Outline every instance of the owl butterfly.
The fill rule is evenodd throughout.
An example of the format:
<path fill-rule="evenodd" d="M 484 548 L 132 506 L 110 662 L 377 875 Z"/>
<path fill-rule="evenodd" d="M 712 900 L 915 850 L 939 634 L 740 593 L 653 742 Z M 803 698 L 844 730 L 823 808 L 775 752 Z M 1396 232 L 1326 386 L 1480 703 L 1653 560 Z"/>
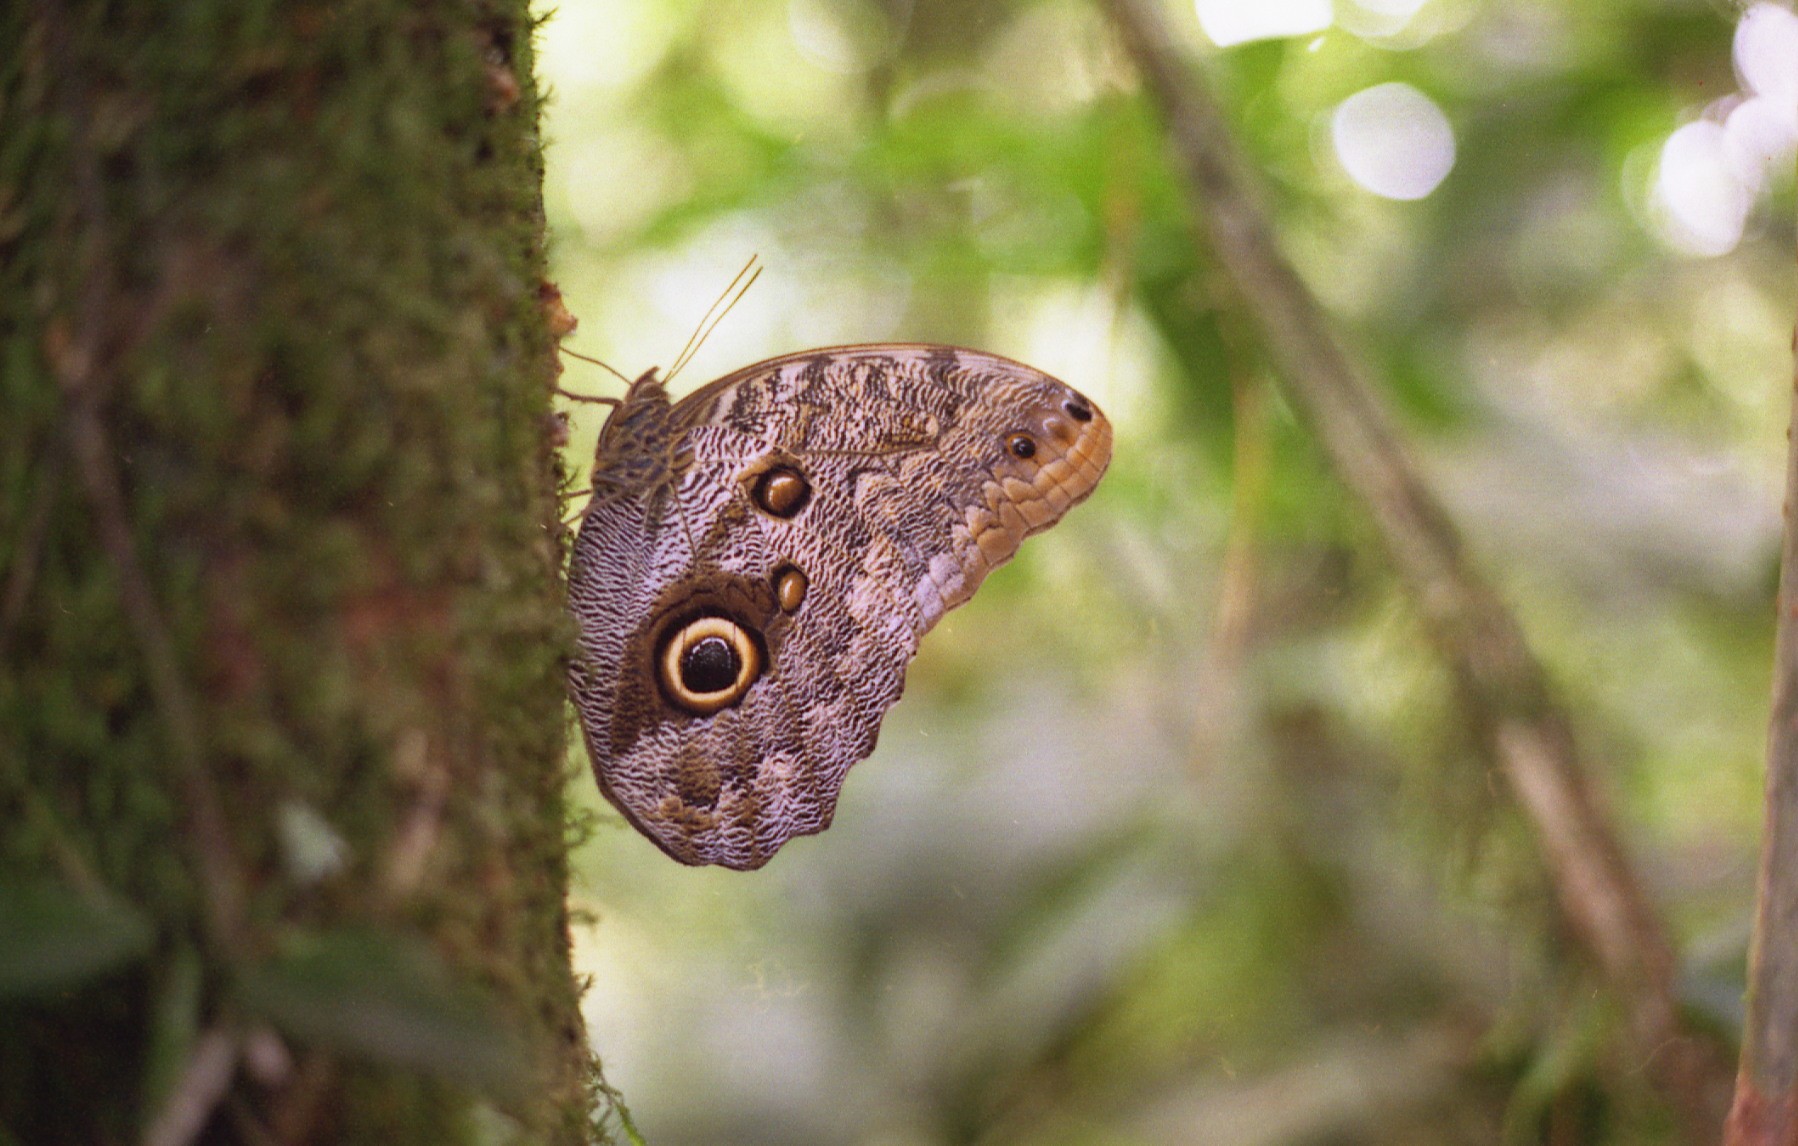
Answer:
<path fill-rule="evenodd" d="M 745 367 L 674 403 L 653 369 L 633 382 L 600 431 L 591 499 L 574 544 L 569 577 L 569 606 L 580 630 L 570 686 L 600 787 L 631 823 L 678 861 L 750 870 L 762 866 L 790 838 L 827 828 L 848 768 L 872 752 L 883 715 L 896 701 L 920 638 L 1034 534 L 1091 494 L 1109 462 L 1113 432 L 1103 414 L 1080 393 L 1033 368 L 989 354 L 935 345 L 879 344 L 804 351 Z"/>

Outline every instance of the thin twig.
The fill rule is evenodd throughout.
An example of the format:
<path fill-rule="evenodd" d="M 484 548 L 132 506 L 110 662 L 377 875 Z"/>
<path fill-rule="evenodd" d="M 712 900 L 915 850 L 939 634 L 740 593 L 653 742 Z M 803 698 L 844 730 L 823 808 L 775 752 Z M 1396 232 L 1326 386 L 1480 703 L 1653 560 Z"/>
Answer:
<path fill-rule="evenodd" d="M 1243 665 L 1251 646 L 1261 578 L 1260 532 L 1265 515 L 1271 447 L 1269 407 L 1271 382 L 1252 353 L 1227 332 L 1226 367 L 1230 375 L 1233 409 L 1232 490 L 1230 512 L 1217 574 L 1216 604 L 1199 686 L 1194 689 L 1197 703 L 1190 757 L 1196 767 L 1217 758 L 1220 744 L 1241 734 Z"/>
<path fill-rule="evenodd" d="M 47 457 L 42 462 L 37 486 L 33 491 L 4 591 L 0 596 L 0 657 L 4 653 L 29 599 L 51 523 L 52 511 L 62 478 L 66 452 L 61 441 L 53 438 L 47 448 Z"/>
<path fill-rule="evenodd" d="M 280 1142 L 261 1122 L 247 1100 L 240 1094 L 232 1097 L 225 1106 L 231 1118 L 232 1127 L 247 1146 L 281 1146 Z"/>
<path fill-rule="evenodd" d="M 1233 418 L 1232 497 L 1219 575 L 1218 605 L 1212 636 L 1214 656 L 1226 672 L 1239 669 L 1253 615 L 1260 570 L 1259 534 L 1266 509 L 1272 449 L 1267 379 L 1243 348 L 1229 344 L 1226 355 L 1230 374 Z M 1226 334 L 1226 344 L 1237 340 Z"/>
<path fill-rule="evenodd" d="M 236 1071 L 240 1042 L 234 1032 L 215 1026 L 198 1039 L 181 1076 L 144 1135 L 143 1146 L 187 1146 L 197 1140 L 228 1091 Z"/>
<path fill-rule="evenodd" d="M 272 1134 L 277 1141 L 285 1143 L 312 1141 L 314 1128 L 324 1110 L 339 1076 L 333 1057 L 318 1050 L 304 1053 L 296 1065 L 293 1078 L 280 1103 L 270 1114 Z"/>
<path fill-rule="evenodd" d="M 1795 360 L 1793 404 L 1789 431 L 1784 537 L 1776 602 L 1776 637 L 1766 765 L 1764 823 L 1746 1019 L 1734 1101 L 1724 1137 L 1729 1146 L 1790 1146 L 1798 1141 L 1798 531 L 1791 516 L 1798 499 L 1798 374 Z"/>
<path fill-rule="evenodd" d="M 1293 405 L 1302 412 L 1340 479 L 1368 509 L 1443 658 L 1452 666 L 1471 729 L 1498 764 L 1538 834 L 1563 918 L 1623 1002 L 1636 1049 L 1696 1141 L 1715 1140 L 1727 1076 L 1714 1047 L 1684 1030 L 1674 999 L 1674 951 L 1578 761 L 1570 723 L 1512 613 L 1470 564 L 1455 524 L 1413 466 L 1363 369 L 1344 351 L 1320 305 L 1282 253 L 1224 120 L 1206 91 L 1172 49 L 1158 17 L 1140 0 L 1104 0 L 1160 111 L 1214 256 L 1241 296 Z"/>
<path fill-rule="evenodd" d="M 107 893 L 106 885 L 95 872 L 92 864 L 79 850 L 42 789 L 27 785 L 18 795 L 24 815 L 45 845 L 63 880 L 80 895 L 95 900 L 105 897 Z M 0 739 L 0 756 L 13 749 Z"/>

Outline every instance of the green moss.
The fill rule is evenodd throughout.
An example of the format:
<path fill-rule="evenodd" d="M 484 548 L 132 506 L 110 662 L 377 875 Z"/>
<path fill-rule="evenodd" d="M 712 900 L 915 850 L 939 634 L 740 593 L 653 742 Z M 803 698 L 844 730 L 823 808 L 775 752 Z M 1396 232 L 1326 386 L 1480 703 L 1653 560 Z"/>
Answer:
<path fill-rule="evenodd" d="M 0 14 L 0 40 L 25 46 L 0 65 L 0 397 L 0 591 L 24 602 L 0 618 L 0 818 L 31 827 L 0 835 L 0 873 L 92 881 L 147 912 L 162 939 L 149 971 L 197 942 L 205 969 L 199 1024 L 218 1023 L 236 966 L 292 934 L 354 923 L 425 939 L 460 977 L 495 994 L 531 1045 L 542 1083 L 506 1111 L 535 1141 L 581 1140 L 585 1059 L 567 950 L 561 782 L 564 731 L 556 464 L 545 436 L 554 353 L 535 298 L 542 271 L 541 167 L 527 15 L 523 4 L 263 3 L 220 0 L 178 6 L 94 3 Z M 81 992 L 38 1024 L 0 1022 L 0 1128 L 46 1125 L 59 1096 L 28 1083 L 75 1051 L 122 1079 L 143 1077 L 153 1009 L 144 999 L 96 1010 Z M 454 1142 L 471 1134 L 472 1093 L 294 1041 L 299 1063 L 329 1062 L 335 1141 Z M 149 626 L 168 632 L 182 695 L 199 723 L 198 772 L 228 820 L 223 851 L 197 844 L 195 790 L 163 691 L 147 668 L 144 607 L 128 605 L 133 562 L 149 586 Z M 130 538 L 128 561 L 105 544 L 90 475 L 70 453 L 71 387 L 90 391 Z M 346 867 L 316 884 L 296 884 L 282 864 L 277 815 L 302 802 L 343 838 Z M 148 1113 L 130 1086 L 112 1086 L 67 1116 L 67 1141 L 133 1137 Z M 243 922 L 223 934 L 207 921 L 205 869 L 219 867 L 250 896 Z M 277 1120 L 295 1091 L 240 1083 L 253 1110 Z"/>

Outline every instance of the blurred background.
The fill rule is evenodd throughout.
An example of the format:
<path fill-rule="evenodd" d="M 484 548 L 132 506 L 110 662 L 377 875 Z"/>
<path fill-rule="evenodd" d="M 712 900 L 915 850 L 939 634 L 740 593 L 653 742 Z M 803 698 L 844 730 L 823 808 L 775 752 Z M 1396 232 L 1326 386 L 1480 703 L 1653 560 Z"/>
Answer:
<path fill-rule="evenodd" d="M 768 269 L 679 377 L 677 393 L 762 357 L 832 343 L 923 339 L 986 348 L 1053 372 L 1095 398 L 1117 424 L 1116 460 L 1100 490 L 927 638 L 873 756 L 850 775 L 834 825 L 751 874 L 676 866 L 604 805 L 580 761 L 571 790 L 593 829 L 576 856 L 577 956 L 593 1043 L 649 1143 L 1206 1143 L 1649 1143 L 1675 1140 L 1603 993 L 1557 925 L 1532 836 L 1462 730 L 1447 679 L 1371 530 L 1284 402 L 1216 269 L 1203 258 L 1158 125 L 1101 10 L 1089 0 L 564 0 L 541 10 L 553 272 L 582 326 L 568 344 L 630 373 L 673 360 L 714 297 L 753 253 Z M 1735 1037 L 1752 903 L 1794 305 L 1791 160 L 1798 133 L 1798 18 L 1782 6 L 1663 0 L 1188 0 L 1165 7 L 1166 21 L 1225 105 L 1288 254 L 1372 369 L 1412 448 L 1552 671 L 1640 872 L 1678 936 L 1684 1002 L 1713 1030 Z M 568 463 L 584 471 L 602 413 L 579 409 Z M 573 361 L 564 385 L 615 395 L 616 381 Z"/>

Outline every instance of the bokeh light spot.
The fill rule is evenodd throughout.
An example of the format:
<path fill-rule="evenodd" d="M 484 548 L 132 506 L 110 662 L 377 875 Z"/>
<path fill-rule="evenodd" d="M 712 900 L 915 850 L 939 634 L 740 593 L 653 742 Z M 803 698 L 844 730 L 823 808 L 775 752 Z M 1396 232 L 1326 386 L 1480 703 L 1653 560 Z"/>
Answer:
<path fill-rule="evenodd" d="M 902 22 L 887 10 L 867 0 L 788 0 L 788 22 L 795 47 L 806 60 L 824 70 L 844 75 L 858 74 L 889 58 L 898 50 L 904 31 Z"/>
<path fill-rule="evenodd" d="M 1202 30 L 1220 48 L 1256 40 L 1310 34 L 1328 28 L 1333 20 L 1330 0 L 1195 0 L 1195 7 Z"/>
<path fill-rule="evenodd" d="M 1675 248 L 1692 254 L 1713 256 L 1727 253 L 1738 244 L 1754 194 L 1734 173 L 1725 150 L 1725 130 L 1722 124 L 1702 119 L 1679 128 L 1671 134 L 1662 149 L 1654 187 L 1655 217 L 1665 239 Z"/>
<path fill-rule="evenodd" d="M 1735 65 L 1744 86 L 1769 101 L 1788 123 L 1798 127 L 1798 16 L 1780 5 L 1760 2 L 1744 13 L 1737 27 L 1733 47 Z"/>
<path fill-rule="evenodd" d="M 612 0 L 605 4 L 559 5 L 547 14 L 547 28 L 538 48 L 539 73 L 563 99 L 578 99 L 584 95 L 626 92 L 659 66 L 680 23 L 668 6 L 649 0 Z"/>
<path fill-rule="evenodd" d="M 1394 82 L 1370 87 L 1343 100 L 1333 114 L 1331 127 L 1334 150 L 1345 171 L 1357 184 L 1384 198 L 1415 201 L 1429 195 L 1451 171 L 1455 158 L 1455 137 L 1445 115 L 1426 95 L 1407 84 Z"/>
<path fill-rule="evenodd" d="M 1773 168 L 1789 164 L 1798 143 L 1791 120 L 1767 97 L 1755 96 L 1741 102 L 1730 112 L 1723 125 L 1723 156 L 1730 171 L 1746 188 L 1756 192 L 1764 185 L 1768 172 Z"/>

